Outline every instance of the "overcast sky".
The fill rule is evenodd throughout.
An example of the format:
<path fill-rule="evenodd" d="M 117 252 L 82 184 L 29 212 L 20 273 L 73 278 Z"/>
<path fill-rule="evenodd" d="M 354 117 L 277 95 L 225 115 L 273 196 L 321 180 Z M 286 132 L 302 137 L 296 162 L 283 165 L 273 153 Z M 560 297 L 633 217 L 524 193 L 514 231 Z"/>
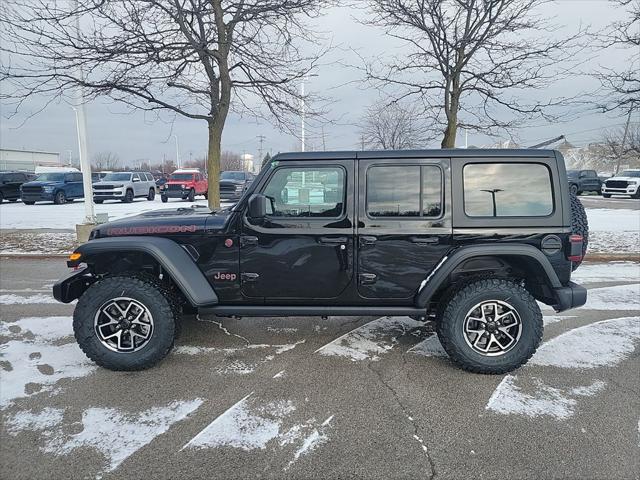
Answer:
<path fill-rule="evenodd" d="M 180 153 L 183 160 L 205 156 L 206 149 L 206 123 L 199 121 L 176 117 L 172 123 L 152 121 L 142 113 L 124 114 L 124 108 L 105 101 L 93 101 L 87 107 L 89 156 L 104 151 L 116 152 L 122 162 L 131 165 L 140 160 L 158 162 L 164 158 L 175 159 L 176 153 L 174 134 L 178 137 Z M 42 105 L 42 99 L 35 99 L 26 103 L 15 118 L 6 119 L 7 108 L 3 108 L 0 129 L 0 147 L 5 148 L 59 152 L 63 158 L 77 158 L 77 141 L 73 108 L 63 103 L 53 104 L 23 124 L 24 120 Z M 341 119 L 339 124 L 325 126 L 324 137 L 327 150 L 358 149 L 359 139 L 357 124 L 366 106 L 378 99 L 378 92 L 366 89 L 358 81 L 360 73 L 336 63 L 319 70 L 307 85 L 307 89 L 333 98 L 332 117 Z M 338 7 L 331 10 L 322 18 L 321 29 L 333 38 L 333 44 L 346 47 L 332 52 L 331 59 L 346 64 L 359 64 L 359 58 L 347 49 L 354 49 L 369 57 L 383 56 L 397 52 L 398 45 L 390 41 L 380 29 L 359 24 L 353 17 L 363 11 L 347 7 Z M 292 135 L 279 132 L 268 125 L 231 116 L 224 131 L 223 149 L 257 154 L 259 146 L 258 135 L 265 135 L 264 150 L 273 152 L 298 150 L 300 141 Z M 603 130 L 622 123 L 625 119 L 591 113 L 559 125 L 547 125 L 524 129 L 517 133 L 525 146 L 564 133 L 573 144 L 582 145 L 598 139 Z M 601 29 L 625 13 L 606 0 L 562 0 L 550 4 L 544 12 L 556 17 L 555 21 L 574 31 L 581 24 Z M 589 60 L 582 68 L 588 70 L 604 64 L 614 68 L 627 64 L 630 51 L 612 50 Z M 573 80 L 549 88 L 549 97 L 587 91 L 595 86 L 593 80 L 577 75 Z M 313 128 L 307 141 L 312 149 L 323 149 L 321 130 Z M 471 133 L 468 144 L 482 145 L 492 141 Z M 464 145 L 464 132 L 458 136 L 458 145 Z M 440 142 L 434 142 L 433 147 L 438 147 Z"/>

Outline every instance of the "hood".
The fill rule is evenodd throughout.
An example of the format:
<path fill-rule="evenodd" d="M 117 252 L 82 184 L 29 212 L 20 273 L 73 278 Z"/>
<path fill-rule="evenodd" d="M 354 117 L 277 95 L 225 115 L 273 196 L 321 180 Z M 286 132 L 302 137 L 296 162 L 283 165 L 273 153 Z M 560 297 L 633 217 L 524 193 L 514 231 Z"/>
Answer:
<path fill-rule="evenodd" d="M 238 184 L 242 185 L 242 184 L 246 183 L 246 180 L 228 179 L 222 179 L 218 182 L 221 184 L 233 184 L 238 185 Z"/>
<path fill-rule="evenodd" d="M 618 176 L 614 176 L 606 179 L 605 182 L 613 180 L 614 181 L 634 181 L 640 183 L 640 177 L 619 176 Z"/>
<path fill-rule="evenodd" d="M 143 235 L 167 237 L 203 233 L 214 233 L 223 229 L 228 221 L 230 212 L 226 210 L 214 212 L 206 208 L 185 208 L 158 210 L 143 213 L 138 215 L 116 220 L 96 227 L 91 234 L 92 239 L 98 238 L 120 236 L 136 236 Z"/>

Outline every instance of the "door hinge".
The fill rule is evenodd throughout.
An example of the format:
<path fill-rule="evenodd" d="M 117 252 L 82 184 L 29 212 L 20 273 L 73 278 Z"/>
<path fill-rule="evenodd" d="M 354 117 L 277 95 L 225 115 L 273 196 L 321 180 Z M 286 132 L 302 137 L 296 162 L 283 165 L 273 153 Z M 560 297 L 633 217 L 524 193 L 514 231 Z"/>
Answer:
<path fill-rule="evenodd" d="M 377 279 L 377 275 L 370 273 L 361 273 L 363 274 L 359 274 L 359 283 L 362 285 L 372 284 L 376 283 Z"/>

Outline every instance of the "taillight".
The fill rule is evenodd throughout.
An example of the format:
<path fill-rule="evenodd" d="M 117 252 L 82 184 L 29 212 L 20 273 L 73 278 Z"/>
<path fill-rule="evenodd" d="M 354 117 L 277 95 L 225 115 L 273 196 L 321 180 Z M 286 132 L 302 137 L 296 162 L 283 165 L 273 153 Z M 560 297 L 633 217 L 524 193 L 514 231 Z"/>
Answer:
<path fill-rule="evenodd" d="M 578 262 L 582 261 L 583 257 L 583 236 L 576 234 L 574 234 L 569 237 L 570 247 L 570 253 L 567 259 L 573 262 Z"/>

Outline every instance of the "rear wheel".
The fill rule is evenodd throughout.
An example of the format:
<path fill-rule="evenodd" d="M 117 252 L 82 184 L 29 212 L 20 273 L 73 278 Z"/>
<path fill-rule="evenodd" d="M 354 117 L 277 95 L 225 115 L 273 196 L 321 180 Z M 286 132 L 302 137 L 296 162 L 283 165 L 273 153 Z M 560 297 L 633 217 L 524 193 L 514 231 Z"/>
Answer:
<path fill-rule="evenodd" d="M 155 199 L 155 195 L 156 193 L 154 188 L 150 188 L 149 191 L 147 198 L 148 201 L 152 201 Z"/>
<path fill-rule="evenodd" d="M 570 195 L 571 207 L 571 215 L 572 233 L 582 236 L 583 241 L 582 246 L 582 257 L 586 256 L 589 238 L 589 231 L 587 215 L 583 205 L 575 195 Z M 572 263 L 572 269 L 575 270 L 579 267 L 582 261 Z"/>
<path fill-rule="evenodd" d="M 543 327 L 542 314 L 535 300 L 527 290 L 513 280 L 492 278 L 472 281 L 453 293 L 449 300 L 437 325 L 437 330 L 440 341 L 454 363 L 465 370 L 485 374 L 502 374 L 513 370 L 524 364 L 535 352 L 542 338 Z"/>
<path fill-rule="evenodd" d="M 63 191 L 57 191 L 54 197 L 54 203 L 60 205 L 58 204 L 63 204 L 67 201 L 65 192 Z"/>
<path fill-rule="evenodd" d="M 175 311 L 169 299 L 164 296 L 161 288 L 150 280 L 124 275 L 105 278 L 93 284 L 80 298 L 74 313 L 73 325 L 75 337 L 84 353 L 99 365 L 112 370 L 142 370 L 153 366 L 165 357 L 173 347 L 176 325 Z"/>

